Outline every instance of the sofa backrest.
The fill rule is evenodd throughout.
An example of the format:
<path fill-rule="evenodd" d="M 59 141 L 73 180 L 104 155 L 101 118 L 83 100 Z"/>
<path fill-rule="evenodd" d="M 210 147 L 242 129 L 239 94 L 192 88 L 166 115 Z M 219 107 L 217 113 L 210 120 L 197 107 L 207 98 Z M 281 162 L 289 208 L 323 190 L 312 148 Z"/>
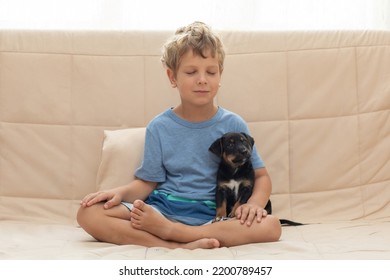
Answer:
<path fill-rule="evenodd" d="M 248 123 L 259 151 L 265 161 L 273 182 L 272 198 L 275 212 L 278 216 L 303 221 L 341 220 L 382 217 L 389 207 L 390 187 L 390 32 L 372 31 L 298 32 L 235 32 L 221 32 L 227 52 L 221 90 L 216 100 L 218 104 L 241 115 Z M 144 127 L 157 114 L 178 103 L 178 92 L 171 88 L 160 60 L 161 45 L 173 32 L 109 31 L 29 31 L 1 30 L 0 35 L 0 214 L 5 219 L 16 209 L 25 215 L 43 214 L 45 209 L 72 220 L 80 199 L 86 194 L 96 190 L 96 178 L 100 162 L 104 131 L 135 127 Z M 60 208 L 45 208 L 48 200 L 57 201 Z"/>

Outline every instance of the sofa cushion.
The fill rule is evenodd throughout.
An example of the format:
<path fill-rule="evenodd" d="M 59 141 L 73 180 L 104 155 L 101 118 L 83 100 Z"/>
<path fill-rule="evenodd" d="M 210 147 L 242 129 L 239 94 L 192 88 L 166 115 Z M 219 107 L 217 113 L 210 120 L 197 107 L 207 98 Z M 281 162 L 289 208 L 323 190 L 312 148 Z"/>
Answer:
<path fill-rule="evenodd" d="M 97 175 L 97 182 L 96 182 L 98 190 L 104 190 L 126 184 L 133 179 L 135 169 L 136 169 L 142 160 L 144 147 L 145 128 L 128 128 L 130 129 L 110 130 L 104 130 L 104 141 L 103 143 L 101 160 Z"/>

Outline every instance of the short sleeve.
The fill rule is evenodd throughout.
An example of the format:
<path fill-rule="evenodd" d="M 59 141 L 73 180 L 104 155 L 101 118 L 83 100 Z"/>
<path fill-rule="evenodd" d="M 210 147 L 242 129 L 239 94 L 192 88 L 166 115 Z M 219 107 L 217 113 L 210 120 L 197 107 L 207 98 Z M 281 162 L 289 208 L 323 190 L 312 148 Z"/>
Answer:
<path fill-rule="evenodd" d="M 136 177 L 146 181 L 157 182 L 164 182 L 166 179 L 166 171 L 163 165 L 161 143 L 159 139 L 160 138 L 155 136 L 149 127 L 148 129 L 147 127 L 145 137 L 144 156 L 140 167 L 136 170 L 135 175 Z"/>

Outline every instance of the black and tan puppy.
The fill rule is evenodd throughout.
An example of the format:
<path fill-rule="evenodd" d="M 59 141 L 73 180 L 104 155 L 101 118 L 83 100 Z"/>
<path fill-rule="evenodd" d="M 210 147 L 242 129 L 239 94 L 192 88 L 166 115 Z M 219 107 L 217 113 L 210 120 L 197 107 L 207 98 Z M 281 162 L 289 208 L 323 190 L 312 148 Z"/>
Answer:
<path fill-rule="evenodd" d="M 214 222 L 230 218 L 235 216 L 235 210 L 241 205 L 247 202 L 252 194 L 255 178 L 255 174 L 251 160 L 251 157 L 254 144 L 254 139 L 250 136 L 244 133 L 234 133 L 230 132 L 225 134 L 210 146 L 209 150 L 221 158 L 217 174 L 216 206 L 217 206 Z M 280 219 L 281 225 L 300 226 L 304 224 L 285 219 Z M 268 214 L 272 214 L 272 205 L 269 199 L 265 208 Z"/>
<path fill-rule="evenodd" d="M 225 134 L 214 142 L 208 150 L 222 158 L 218 169 L 217 176 L 216 205 L 216 216 L 215 221 L 219 221 L 229 217 L 234 217 L 236 209 L 241 205 L 247 202 L 252 193 L 255 178 L 255 174 L 251 160 L 252 151 L 254 143 L 254 139 L 250 136 L 244 133 L 236 133 L 230 132 Z M 267 207 L 271 206 L 269 201 Z"/>

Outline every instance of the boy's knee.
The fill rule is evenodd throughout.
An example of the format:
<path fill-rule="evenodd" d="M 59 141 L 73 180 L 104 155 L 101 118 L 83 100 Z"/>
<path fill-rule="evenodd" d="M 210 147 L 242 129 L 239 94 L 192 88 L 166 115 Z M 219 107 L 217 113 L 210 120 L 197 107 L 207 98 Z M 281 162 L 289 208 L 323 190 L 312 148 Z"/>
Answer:
<path fill-rule="evenodd" d="M 80 207 L 77 213 L 77 221 L 80 226 L 85 229 L 92 220 L 94 220 L 94 214 L 95 216 L 97 212 L 96 205 L 91 205 L 93 206 L 86 207 L 80 206 Z"/>
<path fill-rule="evenodd" d="M 268 215 L 265 220 L 268 226 L 268 235 L 267 233 L 268 242 L 274 242 L 279 240 L 281 236 L 282 231 L 281 230 L 281 226 L 280 222 L 278 218 L 272 215 Z"/>
<path fill-rule="evenodd" d="M 85 223 L 87 219 L 86 218 L 86 217 L 88 213 L 87 213 L 89 209 L 81 206 L 78 211 L 77 214 L 77 218 L 76 218 L 79 225 L 84 228 Z"/>
<path fill-rule="evenodd" d="M 272 217 L 273 229 L 274 227 L 273 234 L 273 241 L 278 241 L 280 239 L 282 231 L 280 220 L 276 217 L 274 216 L 270 216 Z"/>

